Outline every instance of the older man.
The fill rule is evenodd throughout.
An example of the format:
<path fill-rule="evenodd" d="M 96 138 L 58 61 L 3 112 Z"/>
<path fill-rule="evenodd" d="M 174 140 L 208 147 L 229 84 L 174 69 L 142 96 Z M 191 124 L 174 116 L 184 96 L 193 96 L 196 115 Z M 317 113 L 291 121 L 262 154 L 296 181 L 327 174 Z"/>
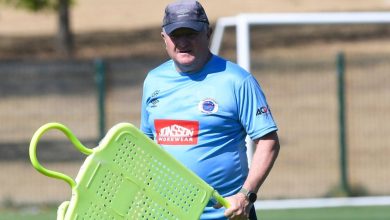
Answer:
<path fill-rule="evenodd" d="M 277 133 L 277 128 L 265 97 L 259 84 L 252 75 L 237 65 L 210 52 L 209 45 L 212 32 L 206 13 L 200 3 L 196 1 L 178 1 L 166 6 L 161 35 L 165 43 L 167 53 L 171 59 L 150 71 L 145 79 L 142 102 L 141 129 L 146 135 L 152 138 L 167 151 L 193 171 L 226 198 L 231 206 L 227 209 L 223 208 L 218 204 L 209 203 L 200 219 L 257 219 L 253 204 L 257 198 L 257 193 L 270 171 L 277 157 L 280 148 Z M 245 139 L 247 135 L 254 141 L 256 148 L 249 170 L 247 160 Z"/>

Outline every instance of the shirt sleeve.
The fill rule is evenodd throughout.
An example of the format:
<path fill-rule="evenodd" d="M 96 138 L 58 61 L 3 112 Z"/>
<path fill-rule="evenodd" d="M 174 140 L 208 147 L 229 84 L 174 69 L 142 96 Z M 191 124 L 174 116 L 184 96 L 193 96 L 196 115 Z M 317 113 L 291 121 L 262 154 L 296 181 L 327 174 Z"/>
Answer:
<path fill-rule="evenodd" d="M 264 94 L 259 84 L 253 75 L 249 75 L 241 84 L 238 89 L 237 96 L 238 110 L 239 114 L 239 118 L 248 135 L 252 140 L 257 139 L 273 131 L 277 130 L 276 122 L 275 124 L 272 114 L 268 105 Z"/>
<path fill-rule="evenodd" d="M 144 85 L 142 98 L 141 109 L 141 116 L 140 129 L 144 134 L 153 139 L 153 134 L 152 129 L 149 123 L 149 115 L 147 110 L 148 100 L 149 100 L 148 97 L 145 85 Z"/>

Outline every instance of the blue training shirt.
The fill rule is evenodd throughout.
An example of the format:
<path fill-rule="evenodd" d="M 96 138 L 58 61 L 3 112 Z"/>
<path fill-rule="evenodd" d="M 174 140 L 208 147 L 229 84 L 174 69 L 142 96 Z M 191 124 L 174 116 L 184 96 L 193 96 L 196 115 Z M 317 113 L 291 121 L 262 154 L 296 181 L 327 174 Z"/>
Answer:
<path fill-rule="evenodd" d="M 252 75 L 237 65 L 218 56 L 214 55 L 200 72 L 190 74 L 177 72 L 174 63 L 171 59 L 149 72 L 144 82 L 141 118 L 141 130 L 148 136 L 152 138 L 167 151 L 187 167 L 193 171 L 220 193 L 224 197 L 235 194 L 242 186 L 248 174 L 248 164 L 246 152 L 245 138 L 247 134 L 252 139 L 257 139 L 277 129 L 264 95 L 259 84 Z M 211 202 L 206 208 L 201 219 L 223 219 L 223 209 L 213 209 Z"/>

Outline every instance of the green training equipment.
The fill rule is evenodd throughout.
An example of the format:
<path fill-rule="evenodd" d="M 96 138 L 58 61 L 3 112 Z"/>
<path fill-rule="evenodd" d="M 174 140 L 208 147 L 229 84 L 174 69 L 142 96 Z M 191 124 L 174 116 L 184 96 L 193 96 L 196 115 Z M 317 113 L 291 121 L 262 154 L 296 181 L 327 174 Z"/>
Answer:
<path fill-rule="evenodd" d="M 194 220 L 199 218 L 208 202 L 212 198 L 227 208 L 229 203 L 215 190 L 200 178 L 131 124 L 127 123 L 120 123 L 111 128 L 98 146 L 92 149 L 85 147 L 66 126 L 58 123 L 48 123 L 39 128 L 33 136 L 30 144 L 29 153 L 32 164 L 36 170 L 47 176 L 63 180 L 69 184 L 72 190 L 71 199 L 62 203 L 57 210 L 57 220 L 120 220 L 124 219 L 133 220 L 141 220 L 145 219 L 152 220 Z M 36 154 L 37 145 L 43 134 L 50 129 L 56 129 L 62 131 L 76 148 L 87 156 L 77 175 L 75 180 L 64 174 L 47 169 L 39 163 Z"/>

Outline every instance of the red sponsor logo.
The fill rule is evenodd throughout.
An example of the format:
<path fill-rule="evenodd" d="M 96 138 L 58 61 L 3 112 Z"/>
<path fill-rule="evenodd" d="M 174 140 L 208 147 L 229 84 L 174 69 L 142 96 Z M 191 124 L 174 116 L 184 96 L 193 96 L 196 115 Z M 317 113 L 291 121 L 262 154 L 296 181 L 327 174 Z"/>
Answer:
<path fill-rule="evenodd" d="M 194 145 L 198 143 L 199 121 L 175 120 L 168 120 L 158 119 L 154 122 L 157 135 L 156 139 L 158 144 L 169 145 Z"/>

